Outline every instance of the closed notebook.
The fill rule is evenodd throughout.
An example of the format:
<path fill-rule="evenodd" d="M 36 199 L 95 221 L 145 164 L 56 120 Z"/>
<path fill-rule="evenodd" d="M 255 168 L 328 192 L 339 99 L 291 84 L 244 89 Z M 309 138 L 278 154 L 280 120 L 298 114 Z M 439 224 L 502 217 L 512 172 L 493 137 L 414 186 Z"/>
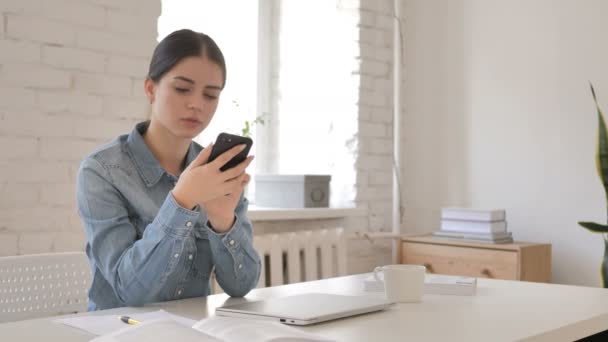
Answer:
<path fill-rule="evenodd" d="M 459 220 L 482 221 L 488 222 L 491 221 L 504 221 L 506 218 L 506 211 L 503 209 L 486 209 L 466 208 L 450 207 L 446 207 L 441 209 L 441 218 L 449 220 Z"/>
<path fill-rule="evenodd" d="M 505 232 L 507 228 L 507 224 L 506 221 L 487 222 L 475 221 L 446 220 L 445 220 L 441 220 L 441 230 L 446 231 L 473 232 L 471 233 L 492 233 Z"/>

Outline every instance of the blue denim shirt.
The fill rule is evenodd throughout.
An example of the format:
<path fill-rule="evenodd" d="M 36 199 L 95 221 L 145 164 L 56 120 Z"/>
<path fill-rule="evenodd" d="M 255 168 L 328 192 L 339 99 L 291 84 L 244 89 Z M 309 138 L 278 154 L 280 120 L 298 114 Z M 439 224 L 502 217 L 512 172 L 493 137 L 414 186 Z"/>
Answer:
<path fill-rule="evenodd" d="M 78 172 L 77 187 L 78 209 L 87 237 L 86 252 L 90 261 L 93 279 L 89 294 L 89 310 L 104 309 L 123 306 L 136 306 L 148 303 L 209 295 L 209 274 L 214 270 L 218 282 L 226 293 L 232 296 L 243 296 L 256 286 L 260 273 L 260 259 L 252 244 L 252 225 L 246 215 L 249 201 L 242 196 L 235 211 L 235 223 L 228 232 L 219 235 L 210 228 L 206 213 L 199 207 L 189 210 L 178 205 L 171 192 L 178 179 L 164 170 L 146 145 L 142 136 L 148 126 L 148 122 L 142 122 L 128 135 L 122 135 L 112 142 L 100 148 L 84 159 Z M 188 165 L 203 148 L 193 142 L 189 148 L 186 160 Z"/>

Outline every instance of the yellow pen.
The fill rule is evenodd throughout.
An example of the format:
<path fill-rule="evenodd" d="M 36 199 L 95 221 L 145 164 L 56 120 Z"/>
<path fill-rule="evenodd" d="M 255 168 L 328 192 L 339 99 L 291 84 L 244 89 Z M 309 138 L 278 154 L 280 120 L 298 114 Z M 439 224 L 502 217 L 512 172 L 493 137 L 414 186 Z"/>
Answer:
<path fill-rule="evenodd" d="M 133 319 L 128 316 L 119 316 L 119 319 L 125 323 L 132 325 L 140 324 L 141 322 L 137 320 Z"/>

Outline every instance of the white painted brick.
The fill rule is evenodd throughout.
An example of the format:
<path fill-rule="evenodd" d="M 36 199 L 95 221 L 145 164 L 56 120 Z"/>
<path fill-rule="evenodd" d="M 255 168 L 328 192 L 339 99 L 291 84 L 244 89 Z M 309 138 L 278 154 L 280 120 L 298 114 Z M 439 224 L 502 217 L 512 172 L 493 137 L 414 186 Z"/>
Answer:
<path fill-rule="evenodd" d="M 57 0 L 53 0 L 51 1 L 42 1 L 42 5 L 41 7 L 45 17 L 58 21 L 72 24 L 96 27 L 103 27 L 105 22 L 105 7 L 87 3 L 83 1 Z"/>
<path fill-rule="evenodd" d="M 140 13 L 134 14 L 122 11 L 108 10 L 106 20 L 106 26 L 110 31 L 122 33 L 126 33 L 137 36 L 149 36 L 149 32 L 157 30 L 157 18 L 150 16 L 142 16 Z"/>
<path fill-rule="evenodd" d="M 75 208 L 61 207 L 53 207 L 47 206 L 33 205 L 25 208 L 9 209 L 0 209 L 0 231 L 17 232 L 24 232 L 28 233 L 32 232 L 67 231 L 71 228 L 69 224 L 71 220 L 78 216 Z"/>
<path fill-rule="evenodd" d="M 42 205 L 59 206 L 75 207 L 76 199 L 76 185 L 73 183 L 64 183 L 60 184 L 45 184 L 40 187 L 40 202 Z"/>
<path fill-rule="evenodd" d="M 103 72 L 105 68 L 105 55 L 100 53 L 84 50 L 72 48 L 53 46 L 44 46 L 42 49 L 42 59 L 43 63 L 60 68 L 99 72 Z"/>
<path fill-rule="evenodd" d="M 10 183 L 0 184 L 0 208 L 17 208 L 25 206 L 30 206 L 34 203 L 37 203 L 39 198 L 39 184 L 20 183 Z"/>
<path fill-rule="evenodd" d="M 77 161 L 81 160 L 98 146 L 98 143 L 75 138 L 41 138 L 40 151 L 40 156 L 42 160 L 57 161 Z"/>
<path fill-rule="evenodd" d="M 363 105 L 376 106 L 384 106 L 388 105 L 388 97 L 385 93 L 374 91 L 367 91 L 359 93 L 359 103 Z"/>
<path fill-rule="evenodd" d="M 20 233 L 19 235 L 18 244 L 19 254 L 33 254 L 46 253 L 55 252 L 53 247 L 56 233 L 49 232 L 37 232 L 35 233 Z"/>
<path fill-rule="evenodd" d="M 376 22 L 375 24 L 376 28 L 383 30 L 392 32 L 394 28 L 394 20 L 392 15 L 377 14 L 376 17 Z M 401 20 L 401 30 L 403 33 L 404 29 L 404 22 L 402 18 Z"/>
<path fill-rule="evenodd" d="M 369 11 L 365 10 L 361 10 L 360 12 L 359 10 L 359 27 L 364 27 L 366 28 L 375 27 L 376 13 Z"/>
<path fill-rule="evenodd" d="M 51 116 L 39 112 L 21 111 L 12 110 L 8 111 L 0 110 L 0 134 L 4 135 L 32 137 L 40 137 L 69 136 L 73 134 L 73 118 L 55 116 Z"/>
<path fill-rule="evenodd" d="M 18 235 L 15 233 L 0 233 L 0 256 L 12 256 L 18 254 Z M 1 229 L 1 224 L 0 227 Z"/>
<path fill-rule="evenodd" d="M 359 135 L 365 137 L 385 137 L 387 133 L 386 125 L 381 123 L 365 122 L 359 122 Z"/>
<path fill-rule="evenodd" d="M 122 134 L 128 134 L 133 128 L 130 122 L 123 120 L 105 120 L 101 119 L 89 120 L 83 120 L 79 119 L 75 121 L 75 136 L 90 139 L 99 139 L 110 140 Z"/>
<path fill-rule="evenodd" d="M 0 182 L 20 182 L 29 183 L 34 182 L 38 183 L 43 182 L 55 182 L 57 183 L 69 181 L 69 165 L 61 162 L 43 162 L 35 160 L 6 163 L 8 162 L 2 162 L 0 165 Z"/>
<path fill-rule="evenodd" d="M 128 1 L 120 0 L 90 0 L 90 2 L 112 9 L 124 10 L 131 13 L 143 13 L 149 15 L 153 14 L 157 17 L 161 14 L 161 1 L 137 0 L 132 0 Z"/>
<path fill-rule="evenodd" d="M 366 60 L 371 60 L 383 63 L 392 63 L 393 57 L 393 51 L 391 47 L 381 46 L 374 46 L 370 44 L 366 43 L 361 43 L 360 48 L 357 52 L 356 56 L 360 57 Z"/>
<path fill-rule="evenodd" d="M 383 15 L 392 16 L 395 14 L 394 9 L 394 1 L 392 0 L 373 0 L 376 4 L 376 9 L 379 13 Z"/>
<path fill-rule="evenodd" d="M 377 200 L 387 200 L 392 198 L 392 192 L 390 187 L 382 186 L 372 186 L 368 187 L 357 188 L 357 198 L 360 200 L 376 201 Z"/>
<path fill-rule="evenodd" d="M 384 228 L 386 227 L 386 219 L 384 216 L 370 215 L 369 218 L 369 226 L 370 230 L 375 231 L 380 231 Z"/>
<path fill-rule="evenodd" d="M 370 147 L 369 151 L 374 154 L 392 154 L 393 146 L 393 142 L 391 139 L 383 138 L 375 138 L 370 140 Z"/>
<path fill-rule="evenodd" d="M 38 147 L 38 140 L 35 138 L 22 138 L 6 136 L 0 136 L 0 159 L 5 160 L 20 160 L 33 158 L 37 155 Z"/>
<path fill-rule="evenodd" d="M 28 87 L 43 88 L 66 89 L 71 86 L 71 76 L 69 72 L 39 65 L 15 64 L 9 65 L 4 65 L 0 71 L 0 82 L 9 85 Z"/>
<path fill-rule="evenodd" d="M 363 170 L 384 170 L 388 169 L 392 167 L 392 157 L 388 156 L 376 155 L 363 155 L 358 157 L 357 163 L 357 167 Z"/>
<path fill-rule="evenodd" d="M 390 169 L 386 171 L 373 171 L 370 173 L 370 177 L 369 181 L 370 185 L 388 185 L 392 184 L 392 179 L 393 175 L 392 170 L 391 172 Z"/>
<path fill-rule="evenodd" d="M 80 91 L 88 92 L 94 94 L 128 96 L 131 91 L 131 81 L 128 77 L 110 76 L 101 74 L 78 73 L 74 75 L 74 88 Z"/>
<path fill-rule="evenodd" d="M 358 172 L 356 174 L 356 185 L 359 186 L 367 186 L 369 183 L 369 172 L 364 170 L 358 170 Z"/>
<path fill-rule="evenodd" d="M 116 97 L 110 97 L 105 99 L 104 111 L 104 115 L 109 117 L 128 118 L 133 118 L 143 120 L 147 117 L 147 113 L 149 112 L 149 105 L 145 99 L 146 98 L 141 98 L 133 100 L 129 99 L 125 99 Z"/>
<path fill-rule="evenodd" d="M 389 63 L 370 60 L 362 60 L 359 69 L 359 73 L 374 76 L 387 77 L 390 70 Z"/>
<path fill-rule="evenodd" d="M 393 90 L 392 83 L 392 79 L 386 78 L 373 78 L 373 86 L 374 90 L 387 94 L 392 94 L 392 88 Z"/>
<path fill-rule="evenodd" d="M 75 43 L 76 30 L 71 25 L 46 20 L 41 17 L 20 16 L 14 15 L 8 15 L 6 19 L 7 23 L 6 36 L 13 38 L 58 44 L 69 45 Z"/>
<path fill-rule="evenodd" d="M 85 246 L 86 242 L 86 239 L 83 228 L 77 230 L 68 232 L 62 232 L 56 233 L 54 244 L 54 252 L 84 251 Z"/>
<path fill-rule="evenodd" d="M 385 37 L 390 35 L 392 38 L 392 35 L 386 31 L 373 28 L 361 27 L 359 34 L 359 42 L 362 43 L 368 44 L 372 46 L 383 46 L 386 40 Z"/>
<path fill-rule="evenodd" d="M 78 115 L 91 116 L 99 115 L 102 113 L 103 103 L 102 97 L 89 94 L 66 91 L 61 92 L 49 91 L 38 91 L 38 105 L 41 110 L 50 113 L 73 113 Z"/>
<path fill-rule="evenodd" d="M 39 13 L 40 11 L 41 2 L 47 0 L 2 0 L 0 7 L 0 12 L 11 13 Z"/>
<path fill-rule="evenodd" d="M 35 92 L 24 88 L 8 88 L 0 87 L 0 93 L 2 97 L 2 101 L 0 101 L 0 108 L 21 110 L 28 109 L 32 109 L 36 107 Z"/>
<path fill-rule="evenodd" d="M 152 36 L 146 39 L 142 38 L 134 39 L 128 35 L 118 33 L 101 31 L 85 30 L 79 30 L 76 35 L 76 42 L 77 46 L 97 51 L 100 51 L 130 56 L 148 58 L 150 57 L 156 44 L 156 42 Z"/>
<path fill-rule="evenodd" d="M 383 14 L 393 15 L 394 9 L 393 0 L 362 0 L 361 2 L 360 9 L 369 11 Z"/>
<path fill-rule="evenodd" d="M 22 41 L 18 41 L 5 39 L 0 41 L 0 63 L 39 63 L 41 59 L 41 48 L 39 44 Z"/>
<path fill-rule="evenodd" d="M 132 80 L 131 89 L 131 96 L 136 97 L 146 97 L 144 90 L 144 84 L 145 78 L 140 78 L 142 79 L 136 79 Z"/>
<path fill-rule="evenodd" d="M 369 203 L 368 213 L 372 214 L 381 215 L 391 215 L 392 213 L 392 202 L 390 201 L 374 201 Z"/>
<path fill-rule="evenodd" d="M 140 79 L 146 77 L 148 71 L 149 65 L 149 59 L 141 58 L 131 58 L 116 56 L 110 56 L 108 60 L 106 71 L 109 73 L 114 74 L 130 76 L 135 77 Z M 143 81 L 142 81 L 140 90 L 143 91 Z"/>

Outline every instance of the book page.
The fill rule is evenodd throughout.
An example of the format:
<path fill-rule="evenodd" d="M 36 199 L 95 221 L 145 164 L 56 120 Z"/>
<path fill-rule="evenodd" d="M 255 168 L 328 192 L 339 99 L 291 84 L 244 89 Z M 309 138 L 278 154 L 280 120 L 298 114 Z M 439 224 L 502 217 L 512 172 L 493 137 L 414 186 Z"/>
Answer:
<path fill-rule="evenodd" d="M 90 341 L 93 342 L 138 342 L 142 341 L 151 342 L 207 342 L 222 342 L 222 341 L 204 333 L 179 323 L 173 320 L 153 320 L 134 325 L 129 325 L 112 333 L 100 336 Z"/>
<path fill-rule="evenodd" d="M 221 317 L 215 316 L 200 321 L 193 326 L 193 328 L 206 334 L 213 336 L 226 342 L 238 342 L 242 341 L 257 342 L 284 341 L 304 342 L 307 341 L 332 341 L 309 333 L 303 332 L 295 328 L 280 323 L 261 320 L 226 317 Z"/>

